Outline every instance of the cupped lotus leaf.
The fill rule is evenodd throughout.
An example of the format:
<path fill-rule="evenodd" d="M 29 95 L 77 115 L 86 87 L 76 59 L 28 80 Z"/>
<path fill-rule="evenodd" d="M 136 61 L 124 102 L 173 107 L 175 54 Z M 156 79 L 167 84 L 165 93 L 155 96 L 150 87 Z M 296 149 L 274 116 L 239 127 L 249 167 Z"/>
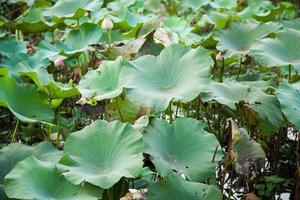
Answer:
<path fill-rule="evenodd" d="M 110 99 L 118 96 L 122 93 L 123 89 L 122 85 L 120 84 L 119 77 L 122 66 L 122 62 L 123 62 L 121 57 L 120 57 L 114 61 L 103 61 L 97 70 L 92 70 L 87 73 L 79 83 L 78 88 L 83 98 L 92 98 L 97 101 L 100 101 L 106 99 Z"/>
<path fill-rule="evenodd" d="M 237 82 L 232 82 L 216 83 L 217 82 L 209 84 L 206 91 L 210 94 L 202 99 L 206 101 L 214 100 L 229 107 L 234 110 L 236 110 L 236 104 L 243 102 L 243 106 L 251 111 L 255 118 L 261 131 L 266 134 L 270 133 L 277 130 L 282 126 L 283 120 L 279 102 L 276 96 L 267 94 L 262 91 L 262 90 L 255 87 L 241 84 Z"/>
<path fill-rule="evenodd" d="M 79 91 L 75 88 L 63 83 L 57 82 L 54 80 L 53 76 L 48 73 L 46 69 L 43 68 L 31 69 L 23 65 L 22 70 L 20 66 L 19 69 L 19 74 L 23 76 L 26 76 L 33 80 L 33 81 L 43 93 L 45 93 L 49 98 L 54 99 L 62 99 L 74 96 L 79 94 Z"/>
<path fill-rule="evenodd" d="M 78 19 L 85 14 L 85 11 L 91 11 L 96 10 L 96 9 L 101 7 L 103 2 L 101 1 L 103 0 L 58 0 L 53 7 L 46 9 L 43 14 L 45 16 L 54 16 L 60 18 L 74 18 Z"/>
<path fill-rule="evenodd" d="M 272 22 L 260 24 L 252 22 L 245 23 L 237 22 L 231 22 L 228 29 L 222 30 L 218 30 L 215 35 L 215 39 L 218 41 L 217 48 L 218 50 L 226 52 L 226 56 L 230 57 L 233 56 L 243 56 L 250 53 L 250 48 L 255 45 L 258 40 L 263 38 L 271 32 L 273 32 L 279 29 L 280 25 Z"/>
<path fill-rule="evenodd" d="M 64 149 L 65 154 L 59 162 L 58 167 L 66 179 L 77 185 L 84 181 L 105 189 L 109 188 L 119 181 L 122 177 L 133 178 L 137 176 L 142 168 L 142 162 L 143 142 L 141 133 L 128 124 L 124 124 L 118 121 L 108 122 L 99 120 L 77 132 L 71 134 L 67 139 Z M 82 148 L 78 148 L 79 144 Z"/>
<path fill-rule="evenodd" d="M 12 76 L 8 72 L 5 68 L 0 68 L 0 105 L 8 108 L 20 121 L 32 123 L 35 122 L 51 123 L 54 118 L 54 112 L 46 104 L 48 100 L 47 97 L 38 92 L 37 89 L 34 85 L 28 84 L 26 85 L 18 84 Z"/>
<path fill-rule="evenodd" d="M 147 194 L 147 199 L 152 200 L 164 200 L 168 199 L 177 200 L 181 200 L 185 199 L 192 200 L 222 200 L 222 194 L 219 189 L 212 185 L 202 184 L 204 183 L 193 182 L 187 181 L 169 171 L 169 175 L 165 177 L 161 180 L 155 184 L 149 186 L 149 190 Z"/>
<path fill-rule="evenodd" d="M 111 20 L 115 23 L 117 23 L 117 26 L 119 26 L 125 29 L 127 29 L 135 27 L 139 24 L 143 23 L 147 18 L 147 17 L 140 15 L 136 13 L 132 12 L 125 8 L 119 10 L 117 16 L 110 15 Z"/>
<path fill-rule="evenodd" d="M 32 155 L 36 157 L 41 160 L 47 161 L 51 161 L 55 162 L 58 161 L 61 156 L 61 152 L 55 149 L 55 148 L 51 143 L 47 142 L 42 142 L 35 146 L 29 146 L 22 144 L 18 143 L 14 143 L 0 149 L 0 167 L 1 165 L 0 172 L 0 197 L 2 200 L 6 200 L 8 198 L 7 197 L 4 192 L 3 187 L 4 182 L 4 177 L 14 168 L 17 163 Z"/>
<path fill-rule="evenodd" d="M 278 89 L 276 91 L 276 96 L 278 97 L 279 103 L 280 101 L 282 111 L 288 120 L 289 121 L 300 131 L 300 82 L 293 84 L 289 84 L 285 82 L 281 82 L 279 85 Z"/>
<path fill-rule="evenodd" d="M 33 156 L 31 156 L 22 161 L 18 163 L 15 167 L 5 178 L 5 191 L 8 197 L 16 199 L 24 199 L 29 200 L 33 199 L 46 200 L 83 200 L 81 199 L 90 200 L 96 200 L 101 199 L 102 193 L 102 189 L 94 187 L 90 185 L 86 186 L 80 186 L 74 185 L 58 174 L 55 164 L 56 163 L 41 161 L 37 159 Z"/>
<path fill-rule="evenodd" d="M 19 42 L 14 39 L 15 38 L 12 38 L 8 39 L 1 39 L 0 42 L 0 55 L 5 56 L 13 56 L 14 54 L 21 53 L 27 53 L 26 44 L 25 42 Z"/>
<path fill-rule="evenodd" d="M 239 129 L 238 127 L 232 119 L 231 124 L 232 137 L 233 141 L 233 148 L 235 155 L 235 161 L 234 167 L 237 173 L 241 174 L 242 175 L 248 175 L 251 171 L 251 169 L 257 171 L 255 172 L 259 172 L 264 165 L 265 160 L 266 158 L 265 153 L 260 144 L 258 143 L 254 140 L 250 138 L 246 130 L 242 128 Z M 255 167 L 254 169 L 252 168 Z"/>
<path fill-rule="evenodd" d="M 89 45 L 96 44 L 100 41 L 103 32 L 101 28 L 96 24 L 89 23 L 85 23 L 81 25 L 80 25 L 79 29 L 75 29 L 70 31 L 67 36 L 64 42 L 65 43 L 59 42 L 57 43 L 56 47 L 59 49 L 63 49 L 64 53 L 67 54 L 73 54 L 82 52 L 88 50 Z"/>
<path fill-rule="evenodd" d="M 215 176 L 215 169 L 217 161 L 220 159 L 221 153 L 220 148 L 216 147 L 219 145 L 218 141 L 214 135 L 209 133 L 204 130 L 206 123 L 202 121 L 198 121 L 194 119 L 186 118 L 177 118 L 173 124 L 168 124 L 168 122 L 156 119 L 151 120 L 149 125 L 144 130 L 145 153 L 150 154 L 153 162 L 156 167 L 158 173 L 163 176 L 167 175 L 170 169 L 174 170 L 179 174 L 184 174 L 189 179 L 193 181 L 203 181 Z"/>
<path fill-rule="evenodd" d="M 204 84 L 203 82 L 208 80 L 210 76 L 209 67 L 213 65 L 213 61 L 206 50 L 204 48 L 200 47 L 193 49 L 180 45 L 171 45 L 163 50 L 158 57 L 151 56 L 149 55 L 140 57 L 136 60 L 127 62 L 125 63 L 120 75 L 122 83 L 124 84 L 125 92 L 130 101 L 138 105 L 142 105 L 146 107 L 153 107 L 157 111 L 162 111 L 166 109 L 172 99 L 180 100 L 186 102 L 190 101 L 197 97 L 201 91 Z"/>
<path fill-rule="evenodd" d="M 296 30 L 292 29 L 286 29 L 279 32 L 278 33 L 276 38 L 274 39 L 267 38 L 262 40 L 254 46 L 252 47 L 251 51 L 257 61 L 262 65 L 270 67 L 283 66 L 290 65 L 294 66 L 298 70 L 300 70 L 300 32 Z"/>

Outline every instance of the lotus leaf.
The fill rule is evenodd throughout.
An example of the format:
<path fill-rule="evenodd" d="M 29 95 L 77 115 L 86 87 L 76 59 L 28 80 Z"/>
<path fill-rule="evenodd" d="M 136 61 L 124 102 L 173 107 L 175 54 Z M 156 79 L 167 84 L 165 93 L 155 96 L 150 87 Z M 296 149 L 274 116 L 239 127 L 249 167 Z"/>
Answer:
<path fill-rule="evenodd" d="M 120 57 L 114 61 L 105 61 L 101 64 L 97 70 L 92 70 L 87 73 L 80 82 L 78 86 L 78 88 L 83 98 L 92 98 L 97 101 L 100 101 L 106 99 L 110 99 L 118 96 L 122 93 L 123 89 L 123 88 L 119 81 L 119 77 L 122 66 L 122 62 L 123 62 L 121 57 Z"/>
<path fill-rule="evenodd" d="M 18 163 L 14 169 L 5 177 L 5 191 L 8 197 L 16 199 L 25 199 L 32 200 L 30 199 L 49 200 L 83 200 L 81 199 L 90 200 L 97 200 L 102 198 L 101 189 L 91 186 L 77 186 L 72 184 L 58 174 L 54 163 L 42 161 L 40 161 L 33 156 L 32 156 Z"/>
<path fill-rule="evenodd" d="M 60 158 L 61 154 L 61 152 L 60 152 L 53 147 L 49 142 L 43 142 L 34 147 L 25 145 L 18 143 L 14 143 L 2 148 L 0 151 L 0 167 L 1 165 L 0 172 L 0 198 L 6 200 L 7 198 L 3 190 L 3 185 L 4 177 L 14 168 L 17 163 L 32 155 L 36 157 L 41 160 L 48 161 L 56 161 Z"/>
<path fill-rule="evenodd" d="M 299 111 L 300 105 L 300 84 L 299 82 L 294 84 L 289 84 L 285 82 L 281 82 L 276 92 L 276 96 L 278 97 L 279 103 L 280 101 L 282 111 L 288 120 L 289 121 L 293 124 L 294 124 L 297 129 L 300 130 L 300 118 L 299 114 L 300 110 Z"/>
<path fill-rule="evenodd" d="M 66 179 L 77 185 L 84 181 L 105 189 L 109 188 L 119 181 L 123 177 L 133 178 L 137 176 L 142 168 L 142 162 L 143 142 L 141 133 L 128 124 L 124 124 L 118 121 L 108 122 L 99 120 L 77 132 L 71 134 L 67 139 L 64 149 L 64 155 L 60 161 L 58 167 Z M 84 148 L 78 148 L 79 145 Z"/>
<path fill-rule="evenodd" d="M 0 68 L 0 106 L 6 107 L 20 120 L 24 122 L 36 122 L 51 123 L 54 117 L 53 111 L 46 105 L 47 101 L 47 97 L 38 92 L 35 86 L 30 84 L 26 85 L 18 84 L 13 77 L 12 78 L 5 68 Z"/>
<path fill-rule="evenodd" d="M 271 132 L 275 131 L 281 127 L 283 120 L 279 102 L 276 96 L 266 94 L 261 90 L 251 86 L 243 85 L 237 82 L 227 82 L 223 83 L 213 83 L 208 86 L 207 90 L 209 93 L 208 97 L 202 99 L 205 101 L 214 100 L 229 107 L 234 110 L 236 109 L 236 104 L 244 101 L 244 106 L 250 109 L 256 117 L 260 128 L 263 133 L 267 134 Z"/>
<path fill-rule="evenodd" d="M 300 32 L 296 30 L 292 29 L 286 29 L 277 33 L 277 37 L 274 39 L 267 38 L 260 41 L 259 43 L 252 47 L 251 51 L 257 61 L 262 65 L 269 67 L 283 66 L 290 65 L 294 66 L 298 70 L 300 70 L 300 53 L 299 49 L 300 45 Z"/>
<path fill-rule="evenodd" d="M 170 169 L 174 170 L 178 173 L 183 174 L 189 179 L 193 181 L 203 181 L 215 176 L 214 172 L 217 162 L 220 158 L 220 149 L 216 151 L 216 149 L 219 144 L 215 136 L 205 131 L 206 123 L 202 121 L 198 121 L 194 119 L 184 118 L 179 118 L 171 125 L 164 121 L 156 119 L 151 120 L 149 126 L 144 129 L 145 152 L 151 155 L 154 164 L 159 174 L 165 177 Z M 212 160 L 215 155 L 215 161 Z"/>
<path fill-rule="evenodd" d="M 249 22 L 248 23 L 232 22 L 227 30 L 218 30 L 215 35 L 215 39 L 219 42 L 216 48 L 221 51 L 226 51 L 226 56 L 230 57 L 231 56 L 243 56 L 250 53 L 250 48 L 254 46 L 256 47 L 255 44 L 258 40 L 263 38 L 271 32 L 274 32 L 281 27 L 277 24 L 272 22 L 268 23 L 261 24 Z"/>
<path fill-rule="evenodd" d="M 185 180 L 180 177 L 175 175 L 170 172 L 168 176 L 164 177 L 162 180 L 155 184 L 149 186 L 149 190 L 147 195 L 147 199 L 152 200 L 166 200 L 164 199 L 181 200 L 185 199 L 194 200 L 222 200 L 222 195 L 219 189 L 214 186 L 196 182 L 190 182 Z"/>
<path fill-rule="evenodd" d="M 65 54 L 73 54 L 82 52 L 88 50 L 88 46 L 93 44 L 97 44 L 100 40 L 103 32 L 101 28 L 98 25 L 89 23 L 85 23 L 81 25 L 80 25 L 79 29 L 74 29 L 69 32 L 64 43 L 59 42 L 56 47 L 63 50 Z"/>
<path fill-rule="evenodd" d="M 209 69 L 212 64 L 213 66 L 213 61 L 206 50 L 200 46 L 196 49 L 192 49 L 179 45 L 171 45 L 163 50 L 158 57 L 151 56 L 149 55 L 140 57 L 136 60 L 126 62 L 121 72 L 121 80 L 124 85 L 126 95 L 133 103 L 147 107 L 153 107 L 157 111 L 162 111 L 166 109 L 172 99 L 178 100 L 186 102 L 190 101 L 197 97 L 201 91 L 204 84 L 203 82 L 208 82 L 210 74 Z"/>
<path fill-rule="evenodd" d="M 85 11 L 92 11 L 96 9 L 101 7 L 103 1 L 99 0 L 58 0 L 53 7 L 49 8 L 44 11 L 44 16 L 54 16 L 60 18 L 75 18 L 77 19 L 84 15 Z"/>

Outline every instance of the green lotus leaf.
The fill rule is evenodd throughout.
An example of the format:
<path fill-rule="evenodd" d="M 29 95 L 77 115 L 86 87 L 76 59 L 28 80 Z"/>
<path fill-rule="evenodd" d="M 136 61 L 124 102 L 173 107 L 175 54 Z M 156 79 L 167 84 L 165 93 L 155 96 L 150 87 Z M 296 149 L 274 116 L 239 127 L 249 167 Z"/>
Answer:
<path fill-rule="evenodd" d="M 236 104 L 244 101 L 244 106 L 252 111 L 255 117 L 259 127 L 262 132 L 266 134 L 270 133 L 276 130 L 282 126 L 283 120 L 279 102 L 276 96 L 266 94 L 258 88 L 251 86 L 241 84 L 237 82 L 226 82 L 222 83 L 213 83 L 208 86 L 207 90 L 209 94 L 207 97 L 203 98 L 203 101 L 207 101 L 214 100 L 229 107 L 234 110 L 236 110 Z"/>
<path fill-rule="evenodd" d="M 100 187 L 106 189 L 111 187 L 123 177 L 133 178 L 137 176 L 142 168 L 142 162 L 143 142 L 141 133 L 128 124 L 124 124 L 118 121 L 109 122 L 98 120 L 91 125 L 77 132 L 73 133 L 68 137 L 64 147 L 64 154 L 65 154 L 59 162 L 58 167 L 67 180 L 77 185 L 84 181 Z M 84 147 L 79 149 L 78 146 Z"/>
<path fill-rule="evenodd" d="M 209 3 L 211 7 L 213 7 L 215 9 L 225 8 L 226 9 L 233 9 L 237 7 L 237 0 L 228 1 L 226 0 L 215 0 L 213 1 L 212 1 Z"/>
<path fill-rule="evenodd" d="M 4 192 L 3 187 L 4 182 L 4 177 L 14 168 L 17 163 L 32 155 L 36 157 L 41 160 L 48 161 L 58 161 L 58 160 L 61 156 L 61 152 L 55 149 L 53 145 L 51 143 L 47 142 L 42 142 L 35 146 L 34 147 L 25 145 L 18 143 L 14 143 L 0 149 L 0 167 L 1 165 L 0 172 L 0 197 L 2 200 L 6 200 L 8 198 L 7 197 Z"/>
<path fill-rule="evenodd" d="M 272 3 L 272 2 L 264 0 L 250 0 L 252 1 L 248 1 L 248 6 L 243 9 L 243 10 L 238 13 L 237 12 L 238 16 L 242 19 L 242 21 L 252 20 L 253 18 L 251 17 L 256 16 L 262 15 L 267 13 L 272 9 L 275 7 Z"/>
<path fill-rule="evenodd" d="M 77 186 L 72 184 L 58 174 L 54 163 L 42 161 L 40 161 L 33 156 L 32 156 L 18 163 L 14 169 L 5 177 L 5 191 L 8 197 L 16 199 L 25 199 L 32 200 L 30 199 L 49 200 L 83 200 L 81 199 L 90 200 L 96 200 L 101 199 L 102 194 L 102 190 L 98 188 L 91 186 Z"/>
<path fill-rule="evenodd" d="M 187 20 L 181 17 L 173 16 L 171 16 L 167 18 L 164 23 L 164 27 L 168 28 L 174 32 L 178 34 L 180 40 L 184 42 L 185 44 L 189 46 L 193 44 L 198 44 L 205 38 L 193 32 L 193 28 L 192 28 Z"/>
<path fill-rule="evenodd" d="M 120 9 L 117 13 L 117 16 L 111 15 L 110 16 L 111 20 L 119 26 L 125 29 L 127 29 L 135 27 L 139 24 L 143 23 L 147 18 L 147 17 L 140 15 L 136 13 L 132 12 L 125 8 L 122 8 L 124 9 Z"/>
<path fill-rule="evenodd" d="M 106 99 L 110 99 L 118 96 L 123 92 L 123 88 L 119 81 L 119 77 L 122 66 L 122 62 L 123 62 L 121 57 L 120 57 L 114 61 L 103 61 L 97 70 L 93 70 L 89 71 L 79 83 L 78 88 L 83 98 L 92 98 L 97 101 L 100 101 Z"/>
<path fill-rule="evenodd" d="M 74 18 L 78 19 L 82 16 L 84 15 L 85 11 L 92 11 L 102 6 L 102 0 L 58 0 L 53 7 L 46 9 L 43 14 L 45 16 L 54 16 L 60 18 Z"/>
<path fill-rule="evenodd" d="M 296 17 L 296 7 L 294 4 L 287 2 L 280 2 L 276 7 L 274 6 L 270 6 L 268 10 L 267 8 L 267 12 L 259 13 L 252 16 L 255 19 L 259 21 L 265 22 L 274 21 L 277 19 L 292 19 Z"/>
<path fill-rule="evenodd" d="M 0 66 L 3 67 L 7 68 L 12 76 L 14 76 L 17 80 L 19 77 L 19 72 L 37 69 L 42 67 L 45 68 L 51 63 L 49 60 L 53 60 L 60 52 L 58 49 L 48 43 L 44 41 L 43 41 L 41 42 L 40 42 L 37 48 L 35 53 L 33 55 L 29 55 L 24 53 L 17 53 L 4 59 L 2 63 L 0 63 Z"/>
<path fill-rule="evenodd" d="M 63 49 L 64 53 L 67 54 L 73 54 L 82 52 L 88 50 L 89 45 L 96 44 L 100 41 L 103 32 L 101 28 L 96 24 L 86 23 L 80 25 L 79 29 L 75 29 L 70 31 L 67 36 L 63 44 L 62 42 L 57 43 L 56 48 L 61 49 Z"/>
<path fill-rule="evenodd" d="M 195 11 L 198 11 L 201 7 L 206 5 L 210 3 L 210 0 L 182 0 L 181 2 L 183 7 L 187 8 L 191 8 Z"/>
<path fill-rule="evenodd" d="M 0 54 L 7 57 L 12 56 L 15 54 L 20 53 L 27 53 L 26 44 L 25 42 L 18 42 L 13 38 L 9 38 L 11 39 L 1 39 L 0 42 Z"/>
<path fill-rule="evenodd" d="M 300 130 L 300 114 L 299 116 L 300 100 L 299 96 L 300 94 L 300 84 L 299 82 L 294 84 L 289 84 L 285 82 L 281 82 L 279 85 L 278 89 L 276 91 L 276 95 L 281 105 L 282 111 L 288 120 L 289 121 L 293 124 L 294 124 L 297 129 Z"/>
<path fill-rule="evenodd" d="M 49 31 L 54 29 L 53 24 L 50 23 L 46 21 L 43 15 L 43 9 L 41 8 L 31 8 L 16 19 L 16 27 L 23 32 L 30 33 L 37 33 L 42 32 Z"/>
<path fill-rule="evenodd" d="M 18 84 L 13 77 L 12 78 L 5 68 L 0 68 L 0 106 L 6 107 L 20 120 L 24 122 L 29 122 L 31 123 L 36 122 L 51 123 L 54 117 L 54 112 L 46 105 L 47 97 L 38 92 L 35 86 L 29 84 L 27 85 Z"/>
<path fill-rule="evenodd" d="M 203 181 L 215 176 L 215 169 L 217 161 L 221 158 L 221 153 L 220 148 L 216 152 L 216 146 L 219 145 L 218 141 L 214 135 L 205 131 L 206 123 L 202 121 L 198 121 L 194 119 L 186 118 L 177 118 L 173 124 L 168 124 L 168 122 L 156 119 L 153 119 L 144 131 L 145 153 L 150 154 L 153 162 L 159 174 L 163 176 L 167 175 L 170 169 L 174 170 L 180 174 L 184 174 L 189 179 L 193 181 Z M 212 160 L 215 155 L 215 161 Z"/>
<path fill-rule="evenodd" d="M 250 48 L 253 47 L 258 40 L 263 38 L 271 32 L 274 32 L 281 27 L 277 24 L 272 22 L 268 23 L 261 24 L 249 22 L 248 23 L 232 22 L 227 30 L 218 30 L 215 35 L 215 39 L 220 42 L 218 42 L 217 49 L 221 51 L 226 51 L 226 56 L 230 57 L 233 56 L 243 56 L 250 53 Z"/>
<path fill-rule="evenodd" d="M 300 32 L 296 30 L 292 29 L 286 29 L 277 33 L 277 37 L 274 39 L 267 38 L 262 40 L 254 46 L 252 47 L 251 51 L 257 61 L 261 64 L 269 67 L 282 66 L 290 65 L 294 66 L 298 70 L 300 70 L 300 53 L 299 49 L 300 45 Z"/>
<path fill-rule="evenodd" d="M 130 101 L 138 105 L 142 105 L 146 107 L 153 107 L 157 111 L 162 111 L 166 109 L 172 99 L 188 102 L 192 100 L 198 96 L 202 89 L 203 83 L 210 79 L 209 67 L 214 63 L 208 53 L 204 48 L 200 47 L 196 49 L 190 49 L 181 45 L 171 45 L 163 50 L 158 57 L 151 56 L 149 55 L 140 57 L 136 60 L 126 62 L 121 72 L 121 82 L 124 84 L 125 92 Z"/>
<path fill-rule="evenodd" d="M 284 20 L 281 22 L 282 24 L 285 28 L 294 29 L 300 31 L 300 18 L 295 18 L 297 19 L 288 20 Z"/>
<path fill-rule="evenodd" d="M 74 96 L 79 94 L 79 92 L 77 89 L 66 84 L 63 84 L 54 80 L 53 76 L 48 73 L 46 69 L 43 68 L 31 69 L 26 66 L 22 66 L 22 68 L 20 67 L 18 68 L 20 72 L 19 73 L 20 75 L 29 77 L 29 78 L 33 80 L 33 81 L 43 93 L 44 93 L 51 99 L 62 99 Z"/>
<path fill-rule="evenodd" d="M 222 194 L 219 189 L 212 185 L 207 185 L 202 183 L 194 182 L 190 182 L 183 179 L 180 176 L 174 175 L 171 171 L 168 176 L 165 177 L 160 181 L 155 184 L 149 186 L 149 190 L 147 194 L 147 199 L 152 200 L 167 200 L 165 199 L 180 200 L 186 199 L 193 200 L 222 200 Z"/>

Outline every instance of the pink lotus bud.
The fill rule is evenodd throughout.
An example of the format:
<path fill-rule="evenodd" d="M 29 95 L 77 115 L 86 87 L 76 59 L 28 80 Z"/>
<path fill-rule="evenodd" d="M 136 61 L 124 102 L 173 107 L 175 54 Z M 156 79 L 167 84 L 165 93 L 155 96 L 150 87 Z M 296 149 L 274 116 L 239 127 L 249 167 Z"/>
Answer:
<path fill-rule="evenodd" d="M 216 60 L 219 62 L 223 62 L 224 61 L 224 57 L 222 55 L 220 51 L 216 56 Z"/>
<path fill-rule="evenodd" d="M 54 61 L 54 65 L 57 67 L 64 67 L 65 64 L 63 59 L 59 58 Z"/>
<path fill-rule="evenodd" d="M 102 22 L 102 28 L 106 30 L 112 29 L 113 27 L 113 23 L 109 17 L 105 17 L 103 21 Z"/>

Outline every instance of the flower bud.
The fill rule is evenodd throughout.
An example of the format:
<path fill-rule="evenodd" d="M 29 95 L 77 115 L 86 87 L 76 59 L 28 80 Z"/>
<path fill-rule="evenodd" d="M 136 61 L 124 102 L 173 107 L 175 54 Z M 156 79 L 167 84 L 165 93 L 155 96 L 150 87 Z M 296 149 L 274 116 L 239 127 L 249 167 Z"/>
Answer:
<path fill-rule="evenodd" d="M 109 17 L 105 17 L 103 21 L 102 22 L 102 27 L 103 29 L 108 30 L 113 28 L 113 24 L 110 18 Z"/>
<path fill-rule="evenodd" d="M 63 59 L 59 58 L 54 61 L 54 65 L 57 67 L 64 67 L 65 64 Z"/>
<path fill-rule="evenodd" d="M 223 62 L 224 61 L 224 57 L 222 55 L 220 51 L 216 56 L 216 60 L 219 62 Z"/>

